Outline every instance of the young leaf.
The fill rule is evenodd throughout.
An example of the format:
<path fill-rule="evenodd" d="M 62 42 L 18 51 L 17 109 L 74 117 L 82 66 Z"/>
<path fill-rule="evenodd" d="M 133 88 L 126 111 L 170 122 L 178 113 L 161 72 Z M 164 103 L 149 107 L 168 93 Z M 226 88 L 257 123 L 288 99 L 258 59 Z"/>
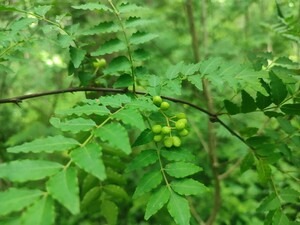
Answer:
<path fill-rule="evenodd" d="M 40 139 L 37 139 L 31 142 L 16 146 L 8 148 L 7 151 L 10 153 L 22 153 L 20 152 L 26 153 L 30 152 L 35 153 L 45 152 L 50 153 L 57 151 L 65 151 L 78 146 L 81 144 L 74 139 L 70 138 L 63 137 L 65 136 L 58 135 L 58 136 L 49 137 Z"/>
<path fill-rule="evenodd" d="M 283 112 L 289 115 L 300 115 L 300 104 L 296 104 L 298 103 L 294 104 L 285 104 L 280 108 L 282 112 Z"/>
<path fill-rule="evenodd" d="M 2 192 L 0 192 L 0 215 L 3 216 L 8 214 L 12 212 L 17 212 L 30 205 L 34 202 L 39 198 L 45 194 L 41 191 L 40 190 L 28 189 L 21 189 L 11 188 L 6 191 Z"/>
<path fill-rule="evenodd" d="M 55 214 L 53 200 L 49 197 L 43 197 L 27 209 L 22 215 L 22 225 L 34 225 L 32 224 L 39 225 L 53 225 L 55 221 Z"/>
<path fill-rule="evenodd" d="M 169 175 L 178 178 L 182 178 L 196 173 L 203 170 L 202 169 L 202 168 L 191 163 L 183 162 L 174 162 L 176 163 L 171 163 L 166 165 L 165 170 Z"/>
<path fill-rule="evenodd" d="M 169 201 L 170 195 L 170 191 L 166 186 L 162 186 L 159 190 L 152 194 L 150 198 L 146 207 L 145 216 L 144 215 L 145 220 L 148 220 L 151 216 L 155 214 Z"/>
<path fill-rule="evenodd" d="M 120 40 L 116 38 L 117 39 L 112 39 L 106 42 L 97 50 L 91 53 L 92 56 L 102 56 L 100 55 L 110 54 L 116 52 L 122 51 L 126 49 L 127 48 L 125 44 Z"/>
<path fill-rule="evenodd" d="M 118 206 L 113 202 L 108 200 L 103 200 L 101 203 L 101 213 L 105 218 L 108 224 L 111 225 L 116 225 L 117 223 L 118 216 L 119 212 Z"/>
<path fill-rule="evenodd" d="M 78 133 L 84 131 L 88 131 L 95 127 L 96 127 L 96 125 L 94 121 L 90 119 L 78 118 L 67 120 L 63 122 L 59 119 L 59 118 L 53 117 L 50 119 L 50 123 L 55 127 L 62 130 L 63 131 L 68 131 L 74 133 Z"/>
<path fill-rule="evenodd" d="M 263 109 L 270 105 L 272 102 L 271 96 L 266 96 L 261 93 L 262 92 L 257 92 L 256 100 L 256 104 L 259 109 Z"/>
<path fill-rule="evenodd" d="M 110 146 L 115 147 L 120 150 L 127 154 L 131 154 L 131 148 L 130 146 L 128 134 L 126 129 L 121 125 L 117 123 L 109 123 L 111 124 L 107 124 L 102 127 L 101 127 L 94 132 L 95 136 L 100 138 L 103 141 L 107 141 Z"/>
<path fill-rule="evenodd" d="M 133 198 L 137 198 L 141 196 L 145 193 L 150 191 L 158 186 L 161 182 L 163 177 L 161 171 L 157 171 L 155 170 L 145 174 L 140 180 L 135 191 L 133 195 Z"/>
<path fill-rule="evenodd" d="M 78 116 L 87 115 L 93 115 L 91 114 L 103 116 L 111 114 L 110 113 L 110 111 L 104 106 L 100 106 L 96 104 L 92 105 L 87 105 L 77 106 L 73 108 L 56 112 L 57 115 L 62 115 L 64 116 L 73 115 L 73 114 Z"/>
<path fill-rule="evenodd" d="M 281 79 L 280 79 L 271 71 L 269 74 L 271 82 L 270 83 L 271 91 L 272 101 L 277 105 L 279 105 L 286 97 L 288 93 L 287 90 L 286 86 L 282 81 Z"/>
<path fill-rule="evenodd" d="M 145 126 L 143 118 L 141 114 L 136 110 L 130 108 L 126 108 L 113 115 L 113 118 L 119 119 L 120 120 L 125 124 L 129 125 L 134 126 L 139 129 L 141 130 L 145 129 Z"/>
<path fill-rule="evenodd" d="M 277 210 L 274 215 L 273 217 L 273 221 L 272 225 L 285 225 L 290 224 L 290 222 L 288 218 L 281 210 Z"/>
<path fill-rule="evenodd" d="M 171 184 L 172 189 L 176 192 L 181 195 L 199 195 L 204 193 L 208 191 L 208 188 L 203 184 L 193 179 L 183 179 L 185 180 L 180 180 L 172 181 Z"/>
<path fill-rule="evenodd" d="M 101 180 L 105 180 L 106 178 L 105 168 L 102 160 L 100 157 L 102 154 L 101 149 L 102 151 L 101 146 L 94 143 L 92 143 L 80 148 L 78 148 L 72 151 L 70 155 L 72 160 L 81 168 L 87 172 L 93 175 Z"/>
<path fill-rule="evenodd" d="M 85 56 L 86 52 L 86 51 L 81 49 L 70 46 L 70 49 L 69 49 L 71 60 L 75 68 L 78 68 L 83 60 Z"/>
<path fill-rule="evenodd" d="M 24 182 L 28 181 L 39 180 L 52 175 L 56 173 L 60 170 L 63 169 L 63 165 L 59 164 L 60 163 L 55 162 L 40 160 L 22 160 L 18 161 L 14 161 L 7 163 L 0 164 L 0 178 L 5 178 L 11 181 L 20 182 Z"/>
<path fill-rule="evenodd" d="M 224 100 L 224 105 L 227 111 L 230 115 L 235 115 L 241 112 L 241 110 L 239 106 L 232 102 L 228 100 Z"/>
<path fill-rule="evenodd" d="M 190 211 L 188 201 L 183 197 L 182 197 L 174 192 L 171 192 L 171 194 L 169 202 L 167 207 L 170 214 L 174 219 L 177 225 L 189 225 L 190 223 L 190 216 L 191 218 Z"/>
<path fill-rule="evenodd" d="M 242 97 L 241 112 L 243 113 L 247 113 L 255 111 L 256 107 L 256 104 L 254 100 L 246 91 L 242 90 Z"/>
<path fill-rule="evenodd" d="M 130 172 L 141 168 L 146 167 L 150 165 L 155 163 L 158 159 L 157 153 L 156 150 L 152 149 L 148 150 L 145 150 L 143 151 L 132 160 L 128 165 L 126 169 L 126 172 Z"/>
<path fill-rule="evenodd" d="M 47 186 L 47 190 L 50 194 L 50 195 L 64 206 L 73 214 L 77 214 L 80 212 L 79 205 L 79 191 L 78 182 L 75 169 L 71 167 L 67 167 L 69 168 L 65 169 L 59 173 L 54 176 L 50 178 L 46 185 Z"/>
<path fill-rule="evenodd" d="M 71 7 L 75 9 L 90 10 L 99 10 L 108 11 L 112 11 L 111 9 L 106 6 L 102 4 L 96 3 L 85 3 L 87 4 L 82 4 L 77 6 L 73 6 Z"/>
<path fill-rule="evenodd" d="M 196 158 L 190 151 L 185 150 L 181 148 L 175 148 L 177 149 L 173 151 L 172 149 L 168 150 L 161 150 L 160 152 L 162 156 L 163 157 L 168 160 L 171 161 L 181 161 L 190 162 L 194 162 Z"/>

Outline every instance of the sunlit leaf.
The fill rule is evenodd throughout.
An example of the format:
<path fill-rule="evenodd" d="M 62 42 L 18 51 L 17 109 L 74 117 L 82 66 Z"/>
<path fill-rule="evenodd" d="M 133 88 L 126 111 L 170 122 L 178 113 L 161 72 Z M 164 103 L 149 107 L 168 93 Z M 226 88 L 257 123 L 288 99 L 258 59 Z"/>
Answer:
<path fill-rule="evenodd" d="M 174 191 L 181 195 L 199 195 L 204 193 L 208 191 L 208 188 L 203 184 L 193 179 L 186 179 L 182 180 L 176 180 L 171 182 L 171 186 Z"/>
<path fill-rule="evenodd" d="M 145 174 L 139 181 L 136 189 L 134 193 L 133 198 L 137 198 L 146 193 L 157 187 L 161 182 L 163 178 L 162 175 L 161 171 L 154 170 Z"/>
<path fill-rule="evenodd" d="M 73 114 L 78 116 L 85 115 L 93 115 L 91 114 L 103 116 L 111 114 L 110 113 L 110 111 L 104 106 L 100 106 L 96 104 L 90 105 L 89 105 L 85 104 L 87 105 L 77 106 L 73 108 L 56 112 L 57 115 L 61 115 L 65 116 L 69 115 L 73 115 Z"/>
<path fill-rule="evenodd" d="M 112 39 L 106 42 L 102 45 L 101 45 L 99 49 L 91 53 L 92 56 L 99 56 L 107 54 L 111 54 L 112 53 L 121 51 L 126 49 L 127 47 L 125 43 L 120 40 L 116 38 L 117 39 Z"/>
<path fill-rule="evenodd" d="M 190 223 L 190 219 L 191 215 L 190 214 L 190 210 L 188 202 L 184 197 L 182 197 L 174 192 L 171 192 L 171 194 L 169 202 L 167 207 L 170 214 L 178 225 L 189 225 Z"/>
<path fill-rule="evenodd" d="M 166 165 L 165 170 L 169 175 L 177 178 L 181 178 L 197 173 L 197 172 L 202 171 L 202 168 L 194 164 L 186 162 L 176 162 L 174 163 L 170 163 Z"/>
<path fill-rule="evenodd" d="M 158 156 L 156 150 L 152 149 L 148 150 L 145 150 L 143 151 L 134 158 L 128 165 L 126 170 L 127 172 L 131 172 L 131 171 L 143 168 L 155 163 L 158 159 Z"/>
<path fill-rule="evenodd" d="M 92 120 L 90 119 L 78 118 L 62 121 L 59 118 L 53 117 L 50 119 L 50 123 L 55 127 L 62 130 L 63 131 L 68 131 L 74 133 L 78 133 L 84 131 L 88 131 L 95 127 L 96 127 L 96 123 Z"/>
<path fill-rule="evenodd" d="M 72 8 L 86 10 L 96 10 L 109 11 L 113 11 L 105 5 L 104 4 L 94 3 L 87 3 L 85 4 L 74 6 L 72 6 Z"/>
<path fill-rule="evenodd" d="M 137 111 L 133 109 L 129 108 L 126 108 L 113 115 L 113 118 L 115 118 L 122 121 L 125 124 L 133 126 L 141 130 L 145 129 L 145 126 L 143 118 L 141 114 Z"/>

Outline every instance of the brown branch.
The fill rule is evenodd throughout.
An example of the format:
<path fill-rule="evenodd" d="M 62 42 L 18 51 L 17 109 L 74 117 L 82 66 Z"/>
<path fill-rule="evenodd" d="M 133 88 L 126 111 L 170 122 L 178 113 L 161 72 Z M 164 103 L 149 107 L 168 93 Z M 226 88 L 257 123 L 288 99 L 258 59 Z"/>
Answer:
<path fill-rule="evenodd" d="M 222 180 L 226 178 L 239 167 L 243 159 L 244 158 L 239 158 L 232 167 L 230 167 L 227 171 L 222 174 L 219 175 L 219 180 Z"/>

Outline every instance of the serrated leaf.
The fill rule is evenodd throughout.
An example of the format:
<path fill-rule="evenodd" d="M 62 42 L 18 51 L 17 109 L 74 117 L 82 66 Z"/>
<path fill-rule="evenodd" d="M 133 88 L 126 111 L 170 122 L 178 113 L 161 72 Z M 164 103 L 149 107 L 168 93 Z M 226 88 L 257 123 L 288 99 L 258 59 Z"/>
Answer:
<path fill-rule="evenodd" d="M 165 186 L 163 186 L 157 191 L 151 195 L 150 199 L 149 199 L 146 207 L 145 216 L 144 215 L 145 220 L 148 220 L 151 216 L 155 214 L 169 201 L 170 197 L 170 190 Z"/>
<path fill-rule="evenodd" d="M 7 163 L 0 164 L 0 178 L 5 178 L 11 181 L 18 182 L 23 182 L 30 181 L 39 180 L 52 175 L 56 173 L 63 168 L 63 165 L 59 164 L 60 163 L 55 162 L 40 160 L 21 160 L 19 161 L 14 161 Z"/>
<path fill-rule="evenodd" d="M 46 184 L 47 190 L 51 196 L 59 202 L 65 207 L 73 214 L 77 214 L 80 212 L 79 205 L 79 190 L 77 177 L 75 168 L 69 167 L 50 178 Z"/>
<path fill-rule="evenodd" d="M 77 48 L 70 46 L 69 50 L 70 54 L 70 57 L 73 64 L 75 68 L 78 68 L 82 62 L 85 56 L 86 52 L 85 50 Z"/>
<path fill-rule="evenodd" d="M 224 100 L 224 105 L 227 111 L 230 115 L 235 115 L 241 112 L 241 111 L 240 107 L 236 104 L 228 100 Z"/>
<path fill-rule="evenodd" d="M 121 51 L 126 50 L 127 47 L 125 43 L 120 40 L 116 38 L 114 39 L 112 39 L 106 42 L 102 45 L 101 45 L 99 49 L 91 53 L 92 56 L 99 56 L 107 54 L 111 54 L 112 53 Z"/>
<path fill-rule="evenodd" d="M 131 98 L 126 95 L 116 94 L 118 95 L 107 96 L 103 96 L 99 98 L 99 102 L 103 105 L 105 106 L 109 106 L 114 108 L 118 108 L 122 106 L 124 104 L 130 103 L 131 102 Z"/>
<path fill-rule="evenodd" d="M 261 93 L 262 92 L 257 92 L 256 100 L 256 104 L 259 109 L 263 109 L 270 105 L 272 102 L 271 96 L 266 96 Z"/>
<path fill-rule="evenodd" d="M 240 169 L 241 173 L 243 173 L 248 170 L 254 165 L 255 161 L 253 154 L 250 151 L 244 158 L 241 163 Z"/>
<path fill-rule="evenodd" d="M 169 67 L 166 73 L 166 77 L 170 80 L 174 79 L 178 77 L 185 66 L 183 62 L 180 62 L 176 64 Z"/>
<path fill-rule="evenodd" d="M 145 19 L 137 17 L 130 17 L 130 18 L 126 20 L 125 25 L 125 27 L 128 29 L 129 28 L 144 27 L 152 23 L 153 23 L 153 21 L 148 19 Z"/>
<path fill-rule="evenodd" d="M 298 103 L 299 104 L 295 103 L 297 104 L 285 104 L 279 109 L 283 112 L 289 115 L 300 115 L 300 104 Z"/>
<path fill-rule="evenodd" d="M 148 150 L 145 150 L 143 151 L 132 160 L 128 165 L 126 169 L 126 172 L 130 172 L 135 170 L 143 168 L 155 163 L 158 159 L 157 153 L 156 150 L 152 149 Z"/>
<path fill-rule="evenodd" d="M 280 193 L 281 198 L 282 198 L 285 203 L 295 203 L 299 202 L 300 198 L 300 193 L 297 191 L 291 188 L 287 188 L 283 189 Z"/>
<path fill-rule="evenodd" d="M 73 108 L 56 112 L 57 115 L 67 116 L 70 115 L 75 115 L 79 116 L 86 115 L 93 115 L 91 114 L 103 116 L 111 114 L 110 113 L 110 111 L 104 106 L 100 106 L 96 104 L 90 105 L 89 105 L 85 104 L 87 105 L 77 106 Z"/>
<path fill-rule="evenodd" d="M 181 80 L 179 79 L 175 79 L 171 80 L 166 81 L 166 83 L 162 86 L 162 90 L 163 94 L 168 95 L 181 95 L 181 88 L 182 90 Z"/>
<path fill-rule="evenodd" d="M 54 205 L 53 200 L 49 197 L 43 197 L 43 198 L 37 201 L 24 212 L 21 219 L 22 221 L 22 225 L 34 225 L 32 224 L 39 225 L 50 225 L 54 224 L 55 220 L 55 216 Z"/>
<path fill-rule="evenodd" d="M 273 221 L 272 219 L 273 222 L 272 225 L 288 225 L 290 222 L 288 218 L 281 210 L 277 210 L 274 215 L 273 217 Z"/>
<path fill-rule="evenodd" d="M 198 75 L 191 75 L 193 76 L 188 76 L 187 78 L 190 83 L 191 81 L 191 85 L 192 84 L 200 91 L 202 91 L 203 90 L 202 81 L 201 77 Z"/>
<path fill-rule="evenodd" d="M 268 164 L 268 163 L 263 160 L 258 160 L 256 164 L 256 167 L 258 174 L 259 181 L 263 184 L 265 184 L 269 181 L 271 174 L 271 169 Z"/>
<path fill-rule="evenodd" d="M 190 216 L 191 218 L 190 211 L 188 201 L 184 198 L 173 192 L 171 192 L 170 200 L 167 207 L 168 211 L 178 225 L 189 225 L 190 223 Z"/>
<path fill-rule="evenodd" d="M 144 9 L 145 9 L 145 8 L 138 6 L 137 5 L 132 3 L 128 4 L 124 3 L 126 4 L 121 4 L 119 7 L 119 13 L 123 14 L 126 13 L 134 12 L 138 12 Z"/>
<path fill-rule="evenodd" d="M 127 74 L 122 74 L 124 75 L 121 75 L 113 85 L 113 88 L 127 88 L 133 84 L 133 77 L 131 75 Z"/>
<path fill-rule="evenodd" d="M 286 97 L 288 93 L 286 87 L 286 86 L 282 81 L 281 79 L 280 79 L 271 71 L 269 74 L 271 82 L 270 83 L 271 93 L 272 101 L 277 105 L 279 105 Z"/>
<path fill-rule="evenodd" d="M 45 194 L 41 191 L 36 189 L 37 190 L 31 189 L 21 189 L 11 188 L 6 191 L 2 192 L 0 192 L 0 215 L 6 215 L 12 212 L 17 212 L 30 205 L 34 202 L 39 198 Z"/>
<path fill-rule="evenodd" d="M 145 129 L 145 126 L 143 118 L 141 114 L 135 110 L 130 108 L 125 108 L 119 112 L 115 114 L 114 114 L 112 118 L 114 118 L 120 120 L 125 124 L 133 126 L 141 130 Z"/>
<path fill-rule="evenodd" d="M 127 154 L 131 154 L 131 148 L 130 146 L 128 134 L 126 129 L 121 125 L 117 123 L 109 123 L 111 124 L 107 124 L 102 127 L 98 128 L 94 133 L 96 137 L 98 137 L 103 141 L 107 141 L 110 146 L 115 147 L 120 150 Z"/>
<path fill-rule="evenodd" d="M 202 75 L 205 75 L 213 73 L 217 70 L 218 70 L 220 66 L 222 63 L 222 59 L 218 57 L 216 58 L 211 58 L 207 60 L 201 62 L 200 67 L 200 71 Z"/>
<path fill-rule="evenodd" d="M 199 72 L 200 67 L 200 63 L 196 63 L 198 64 L 192 64 L 184 65 L 181 70 L 181 74 L 185 76 L 189 76 L 188 77 L 195 74 L 195 73 Z M 200 74 L 197 74 L 198 77 L 201 82 L 201 79 Z"/>
<path fill-rule="evenodd" d="M 259 207 L 258 207 L 257 211 L 261 212 L 274 210 L 280 207 L 281 206 L 279 198 L 277 197 L 275 193 L 273 193 L 271 194 L 263 200 Z"/>
<path fill-rule="evenodd" d="M 139 32 L 135 32 L 137 33 L 134 33 L 131 37 L 129 41 L 131 45 L 136 45 L 143 44 L 152 40 L 158 37 L 158 35 L 149 33 Z"/>
<path fill-rule="evenodd" d="M 84 131 L 88 131 L 95 127 L 96 127 L 96 123 L 92 120 L 91 119 L 77 118 L 64 121 L 61 121 L 59 118 L 53 117 L 50 119 L 50 123 L 55 127 L 63 131 L 68 131 L 74 133 L 78 133 Z"/>
<path fill-rule="evenodd" d="M 91 143 L 83 147 L 79 148 L 78 148 L 72 151 L 70 155 L 72 160 L 81 168 L 87 172 L 93 175 L 101 180 L 105 180 L 106 178 L 105 167 L 101 158 L 100 157 L 102 154 L 102 150 L 101 146 L 94 143 Z"/>
<path fill-rule="evenodd" d="M 107 200 L 103 200 L 101 203 L 101 213 L 105 218 L 108 224 L 111 225 L 116 225 L 117 223 L 119 211 L 118 207 L 114 202 Z"/>
<path fill-rule="evenodd" d="M 14 32 L 19 32 L 20 30 L 27 29 L 28 26 L 37 21 L 37 19 L 35 18 L 22 18 L 20 19 L 15 21 L 14 20 L 10 26 L 10 29 Z"/>
<path fill-rule="evenodd" d="M 68 48 L 71 44 L 73 41 L 72 37 L 68 35 L 58 34 L 57 38 L 58 44 L 59 42 L 60 47 L 64 48 Z"/>
<path fill-rule="evenodd" d="M 130 73 L 131 69 L 131 64 L 127 57 L 123 56 L 121 56 L 114 58 L 109 64 L 108 69 L 107 67 L 104 71 L 103 69 L 104 74 L 114 75 L 118 75 L 120 73 Z"/>
<path fill-rule="evenodd" d="M 33 8 L 35 9 L 33 9 L 35 13 L 41 16 L 45 16 L 46 14 L 52 7 L 51 5 L 40 5 L 36 7 Z"/>
<path fill-rule="evenodd" d="M 199 195 L 204 193 L 208 191 L 208 188 L 203 184 L 193 179 L 186 179 L 182 180 L 176 180 L 171 182 L 171 186 L 174 191 L 181 195 Z"/>
<path fill-rule="evenodd" d="M 121 187 L 117 185 L 109 184 L 110 185 L 105 185 L 103 188 L 103 189 L 106 193 L 110 195 L 115 199 L 119 199 L 127 201 L 130 199 L 126 191 Z"/>
<path fill-rule="evenodd" d="M 152 171 L 147 173 L 139 180 L 139 181 L 136 189 L 133 195 L 133 198 L 137 198 L 150 191 L 158 186 L 161 182 L 163 178 L 162 175 L 161 171 Z"/>
<path fill-rule="evenodd" d="M 111 21 L 105 21 L 83 32 L 83 35 L 90 35 L 99 34 L 112 33 L 117 32 L 121 30 L 120 26 Z"/>
<path fill-rule="evenodd" d="M 140 134 L 132 145 L 132 147 L 134 147 L 146 144 L 152 141 L 153 139 L 153 131 L 152 133 L 151 129 L 148 128 L 146 129 Z"/>
<path fill-rule="evenodd" d="M 109 11 L 111 12 L 112 10 L 106 6 L 102 4 L 96 3 L 87 3 L 85 4 L 78 5 L 76 6 L 72 6 L 72 8 L 86 10 L 98 10 Z"/>
<path fill-rule="evenodd" d="M 176 162 L 174 163 L 170 163 L 166 165 L 165 170 L 169 175 L 177 178 L 181 178 L 197 173 L 197 172 L 202 171 L 202 168 L 192 163 L 184 162 Z"/>
<path fill-rule="evenodd" d="M 141 112 L 154 112 L 158 110 L 158 108 L 153 104 L 152 100 L 148 97 L 140 97 L 136 99 L 135 99 L 126 106 L 126 107 L 130 107 L 130 108 L 139 110 Z"/>
<path fill-rule="evenodd" d="M 180 161 L 191 162 L 195 161 L 196 157 L 189 151 L 185 150 L 181 148 L 176 148 L 176 151 L 174 148 L 174 152 L 172 149 L 168 150 L 161 150 L 160 152 L 162 156 L 163 157 L 168 160 L 171 161 Z"/>
<path fill-rule="evenodd" d="M 247 113 L 252 112 L 256 110 L 256 105 L 255 101 L 246 91 L 242 90 L 242 97 L 241 112 L 243 113 Z"/>
<path fill-rule="evenodd" d="M 56 136 L 43 138 L 41 139 L 37 139 L 31 142 L 16 146 L 8 148 L 7 151 L 10 153 L 19 153 L 21 152 L 26 153 L 30 152 L 35 153 L 45 152 L 49 153 L 57 151 L 65 151 L 71 149 L 80 145 L 81 144 L 74 139 L 65 137 L 60 135 Z"/>

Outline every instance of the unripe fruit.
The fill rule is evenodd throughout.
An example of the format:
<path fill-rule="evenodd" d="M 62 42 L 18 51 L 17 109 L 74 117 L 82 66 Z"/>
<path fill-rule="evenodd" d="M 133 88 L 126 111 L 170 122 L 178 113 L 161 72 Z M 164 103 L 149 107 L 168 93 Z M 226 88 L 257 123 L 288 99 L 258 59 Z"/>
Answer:
<path fill-rule="evenodd" d="M 167 102 L 162 102 L 160 106 L 161 110 L 167 110 L 170 106 L 171 105 Z"/>
<path fill-rule="evenodd" d="M 160 107 L 163 100 L 162 99 L 160 96 L 154 96 L 153 98 L 153 102 L 156 106 Z"/>
<path fill-rule="evenodd" d="M 177 116 L 176 117 L 179 119 L 186 119 L 186 114 L 184 113 L 179 113 L 175 115 Z"/>
<path fill-rule="evenodd" d="M 177 147 L 181 146 L 181 139 L 179 137 L 175 136 L 172 137 L 173 141 L 173 145 L 176 147 Z"/>
<path fill-rule="evenodd" d="M 183 118 L 184 119 L 182 119 L 177 120 L 186 124 L 187 123 L 187 119 Z"/>
<path fill-rule="evenodd" d="M 164 134 L 170 134 L 171 130 L 171 128 L 167 126 L 166 126 L 162 127 L 161 133 L 162 132 Z"/>
<path fill-rule="evenodd" d="M 153 138 L 154 141 L 156 142 L 160 142 L 161 141 L 163 136 L 161 135 L 155 135 Z"/>
<path fill-rule="evenodd" d="M 152 126 L 152 132 L 156 134 L 157 134 L 161 133 L 162 129 L 161 125 L 156 125 Z"/>
<path fill-rule="evenodd" d="M 175 124 L 176 129 L 178 130 L 182 130 L 186 127 L 186 123 L 184 121 L 180 121 L 184 119 L 182 119 L 180 120 L 178 120 Z"/>
<path fill-rule="evenodd" d="M 173 145 L 173 138 L 171 137 L 166 137 L 164 140 L 164 146 L 167 148 L 171 148 Z"/>
<path fill-rule="evenodd" d="M 179 134 L 181 136 L 187 136 L 189 132 L 188 131 L 187 129 L 184 129 L 180 131 Z"/>
<path fill-rule="evenodd" d="M 103 58 L 99 59 L 95 59 L 97 60 L 94 62 L 93 61 L 93 66 L 96 68 L 102 68 L 106 66 L 106 60 Z"/>

